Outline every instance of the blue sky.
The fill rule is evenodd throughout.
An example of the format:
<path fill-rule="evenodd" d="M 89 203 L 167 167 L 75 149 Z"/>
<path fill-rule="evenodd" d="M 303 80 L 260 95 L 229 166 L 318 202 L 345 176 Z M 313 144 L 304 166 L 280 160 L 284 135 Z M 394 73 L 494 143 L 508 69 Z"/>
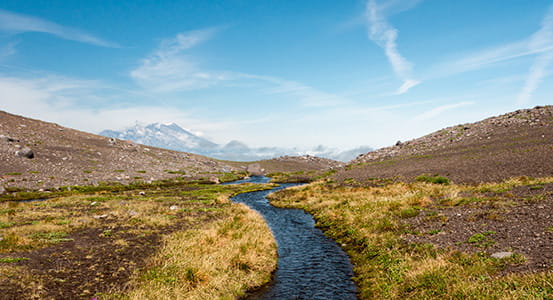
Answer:
<path fill-rule="evenodd" d="M 447 126 L 474 121 L 521 108 L 550 104 L 553 87 L 553 1 L 497 0 L 371 0 L 333 1 L 329 0 L 283 1 L 40 1 L 4 0 L 0 5 L 0 110 L 36 118 L 95 133 L 105 129 L 120 129 L 136 123 L 172 122 L 221 144 L 237 139 L 251 146 L 310 147 L 321 145 L 346 149 L 364 145 L 380 147 L 423 135 Z"/>

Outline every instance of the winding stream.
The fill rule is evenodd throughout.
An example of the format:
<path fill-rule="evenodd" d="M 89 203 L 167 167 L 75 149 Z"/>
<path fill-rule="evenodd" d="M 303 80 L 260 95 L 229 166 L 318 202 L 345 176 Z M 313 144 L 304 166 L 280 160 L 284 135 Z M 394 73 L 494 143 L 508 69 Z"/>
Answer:
<path fill-rule="evenodd" d="M 335 242 L 327 237 L 318 229 L 314 227 L 315 223 L 311 215 L 296 209 L 282 209 L 271 206 L 265 196 L 272 192 L 298 184 L 283 184 L 271 190 L 239 194 L 231 199 L 235 202 L 244 203 L 261 214 L 268 224 L 276 239 L 279 257 L 278 266 L 273 282 L 255 293 L 248 298 L 257 300 L 264 299 L 356 299 L 356 287 L 351 278 L 353 274 L 352 267 L 349 258 Z M 232 183 L 250 182 L 257 183 L 267 183 L 270 178 L 262 177 L 253 177 L 249 179 Z"/>

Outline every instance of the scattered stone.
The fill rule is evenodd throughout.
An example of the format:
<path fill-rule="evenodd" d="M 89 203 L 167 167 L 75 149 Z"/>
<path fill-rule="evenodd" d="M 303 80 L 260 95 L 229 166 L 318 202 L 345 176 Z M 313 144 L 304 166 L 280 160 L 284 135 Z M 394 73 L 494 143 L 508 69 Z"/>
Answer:
<path fill-rule="evenodd" d="M 171 205 L 169 209 L 172 211 L 177 210 L 179 207 L 176 205 L 172 205 L 172 207 Z"/>
<path fill-rule="evenodd" d="M 404 144 L 402 142 L 398 140 L 395 145 L 398 146 L 400 146 Z"/>
<path fill-rule="evenodd" d="M 5 188 L 3 186 L 0 186 L 0 194 L 6 193 L 4 192 L 6 191 Z"/>
<path fill-rule="evenodd" d="M 0 236 L 0 240 L 1 242 L 4 238 L 1 234 Z"/>
<path fill-rule="evenodd" d="M 255 176 L 262 176 L 264 175 L 264 171 L 258 163 L 254 163 L 256 164 L 251 164 L 247 166 L 246 170 L 250 175 Z"/>
<path fill-rule="evenodd" d="M 104 215 L 94 215 L 93 218 L 98 219 L 104 219 L 108 217 L 108 215 L 106 214 L 102 214 Z"/>
<path fill-rule="evenodd" d="M 138 215 L 139 214 L 135 211 L 131 209 L 130 211 L 129 209 L 129 216 L 133 217 Z"/>
<path fill-rule="evenodd" d="M 143 191 L 141 191 L 140 190 L 139 195 L 144 196 L 145 196 L 146 193 Z"/>
<path fill-rule="evenodd" d="M 220 184 L 220 182 L 219 178 L 215 177 L 210 177 L 209 181 L 215 184 Z"/>
<path fill-rule="evenodd" d="M 95 200 L 94 202 L 90 203 L 90 206 L 94 206 L 98 204 L 97 203 Z"/>
<path fill-rule="evenodd" d="M 20 150 L 16 151 L 16 155 L 21 157 L 25 157 L 30 159 L 34 158 L 34 154 L 33 150 L 28 147 L 25 147 Z"/>
<path fill-rule="evenodd" d="M 500 259 L 507 258 L 515 254 L 512 252 L 496 252 L 498 253 L 493 253 L 491 256 L 491 257 Z"/>

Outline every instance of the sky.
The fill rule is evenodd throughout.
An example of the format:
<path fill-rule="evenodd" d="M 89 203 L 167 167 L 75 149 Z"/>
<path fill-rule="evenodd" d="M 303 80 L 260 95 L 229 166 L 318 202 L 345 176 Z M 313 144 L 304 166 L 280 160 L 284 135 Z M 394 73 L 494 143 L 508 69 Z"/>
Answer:
<path fill-rule="evenodd" d="M 322 145 L 346 150 L 363 145 L 377 148 L 418 137 L 448 126 L 476 121 L 518 109 L 550 104 L 553 86 L 553 1 L 539 0 L 347 0 L 261 1 L 257 0 L 169 1 L 127 0 L 109 1 L 37 0 L 3 0 L 0 4 L 0 110 L 46 121 L 93 133 L 108 129 L 122 129 L 136 124 L 173 123 L 220 144 L 239 139 L 250 146 L 311 147 Z"/>

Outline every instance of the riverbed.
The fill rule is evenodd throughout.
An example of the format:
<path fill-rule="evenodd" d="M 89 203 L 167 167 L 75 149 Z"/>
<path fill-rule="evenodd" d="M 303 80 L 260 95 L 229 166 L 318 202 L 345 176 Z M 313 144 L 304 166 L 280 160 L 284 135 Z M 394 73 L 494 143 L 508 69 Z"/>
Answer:
<path fill-rule="evenodd" d="M 357 288 L 351 279 L 353 275 L 352 267 L 349 258 L 337 244 L 316 228 L 312 216 L 300 210 L 277 208 L 269 204 L 265 196 L 278 190 L 299 184 L 282 184 L 271 190 L 244 193 L 233 197 L 232 201 L 245 204 L 257 211 L 263 216 L 270 228 L 277 242 L 279 260 L 278 267 L 273 280 L 270 284 L 252 294 L 248 299 L 256 300 L 275 299 L 357 299 L 356 292 Z M 270 179 L 265 177 L 253 177 L 233 183 L 249 182 L 256 183 L 266 183 Z"/>

